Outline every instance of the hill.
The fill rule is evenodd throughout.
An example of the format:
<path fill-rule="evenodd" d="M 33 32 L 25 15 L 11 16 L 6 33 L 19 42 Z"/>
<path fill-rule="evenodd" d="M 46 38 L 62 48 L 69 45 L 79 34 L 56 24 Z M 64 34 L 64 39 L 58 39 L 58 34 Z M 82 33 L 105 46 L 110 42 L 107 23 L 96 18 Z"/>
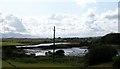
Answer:
<path fill-rule="evenodd" d="M 120 33 L 112 33 L 108 34 L 102 37 L 101 40 L 102 44 L 115 44 L 120 45 Z"/>

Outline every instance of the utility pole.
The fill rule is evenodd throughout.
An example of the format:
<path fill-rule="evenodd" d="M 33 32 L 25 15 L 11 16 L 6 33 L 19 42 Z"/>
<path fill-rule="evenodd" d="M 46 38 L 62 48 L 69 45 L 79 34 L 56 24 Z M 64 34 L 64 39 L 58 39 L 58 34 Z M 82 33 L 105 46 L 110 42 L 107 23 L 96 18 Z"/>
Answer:
<path fill-rule="evenodd" d="M 53 55 L 55 52 L 55 27 L 54 25 L 54 29 L 53 32 L 54 30 L 53 39 Z"/>

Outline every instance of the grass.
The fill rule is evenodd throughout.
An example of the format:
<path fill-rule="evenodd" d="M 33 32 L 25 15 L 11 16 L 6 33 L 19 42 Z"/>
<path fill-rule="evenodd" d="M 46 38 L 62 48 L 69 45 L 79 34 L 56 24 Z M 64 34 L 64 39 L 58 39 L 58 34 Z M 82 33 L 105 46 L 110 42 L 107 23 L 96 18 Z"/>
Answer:
<path fill-rule="evenodd" d="M 17 62 L 9 60 L 6 61 L 8 61 L 17 67 L 17 69 L 83 69 L 85 69 L 81 67 L 77 67 L 65 64 L 61 64 L 49 63 L 27 63 Z M 12 66 L 4 61 L 2 63 L 2 69 L 16 69 L 16 68 Z"/>
<path fill-rule="evenodd" d="M 0 42 L 0 46 L 14 46 L 21 45 L 25 45 L 21 43 L 9 42 Z"/>
<path fill-rule="evenodd" d="M 83 68 L 84 64 L 83 58 L 81 57 L 69 57 L 57 58 L 53 59 L 53 57 L 36 57 L 38 58 L 30 57 L 26 57 L 28 58 L 23 58 L 9 59 L 5 60 L 11 62 L 12 64 L 18 67 L 78 67 L 81 68 L 79 67 Z M 3 61 L 2 65 L 3 63 L 3 67 L 12 67 L 12 66 L 4 61 Z"/>
<path fill-rule="evenodd" d="M 12 61 L 9 60 L 9 62 L 10 62 L 17 67 L 70 67 L 70 65 L 57 64 L 47 63 L 25 63 Z M 2 67 L 14 67 L 4 61 L 2 63 Z"/>
<path fill-rule="evenodd" d="M 108 62 L 104 63 L 91 66 L 92 67 L 112 67 L 113 62 Z"/>
<path fill-rule="evenodd" d="M 43 67 L 49 67 L 46 69 L 51 69 L 49 68 L 53 69 L 54 68 L 55 69 L 65 69 L 63 68 L 68 69 L 83 69 L 85 68 L 80 65 L 78 66 L 80 67 L 70 65 L 68 64 L 62 64 L 58 63 L 60 64 L 54 63 L 25 63 L 16 61 L 8 60 L 6 60 L 10 62 L 17 67 L 20 67 L 20 69 L 25 67 L 28 67 L 28 69 L 30 68 L 39 67 L 37 69 L 41 68 L 41 67 L 45 68 Z M 103 68 L 108 69 L 106 68 L 112 69 L 112 62 L 106 62 L 108 63 L 96 64 L 98 65 L 89 66 L 89 68 L 87 69 L 92 69 L 90 68 L 97 69 L 105 69 Z M 12 66 L 4 61 L 3 60 L 2 65 L 3 68 L 8 67 L 14 67 Z M 25 69 L 26 69 L 27 68 L 25 68 Z M 53 67 L 53 68 L 52 68 L 52 67 Z"/>
<path fill-rule="evenodd" d="M 49 38 L 2 38 L 2 41 L 5 42 L 11 42 L 22 43 L 28 45 L 34 45 L 44 43 L 49 43 L 53 42 L 53 39 Z M 56 39 L 56 42 L 65 42 L 61 39 Z"/>
<path fill-rule="evenodd" d="M 113 66 L 113 62 L 105 62 L 107 63 L 103 63 L 95 65 L 89 66 L 88 69 L 113 69 L 112 64 Z"/>

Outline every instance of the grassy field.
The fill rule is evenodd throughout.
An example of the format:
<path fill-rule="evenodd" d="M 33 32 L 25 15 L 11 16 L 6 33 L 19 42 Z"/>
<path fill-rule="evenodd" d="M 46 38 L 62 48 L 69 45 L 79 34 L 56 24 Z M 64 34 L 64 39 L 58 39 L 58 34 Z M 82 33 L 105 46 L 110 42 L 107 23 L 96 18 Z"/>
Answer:
<path fill-rule="evenodd" d="M 114 62 L 107 62 L 105 63 L 99 64 L 91 66 L 92 67 L 112 67 L 113 63 Z"/>
<path fill-rule="evenodd" d="M 107 63 L 103 63 L 94 65 L 88 67 L 88 69 L 113 69 L 112 64 L 113 66 L 113 62 L 105 62 Z"/>
<path fill-rule="evenodd" d="M 50 64 L 46 63 L 46 64 L 41 63 L 43 64 L 39 63 L 25 64 L 26 63 L 15 62 L 11 61 L 12 64 L 16 66 L 17 67 L 14 67 L 3 61 L 2 69 L 17 69 L 15 68 L 20 69 L 51 69 L 49 68 L 54 69 L 64 69 L 62 68 L 67 69 L 65 68 L 70 69 L 79 69 L 77 68 L 72 66 L 59 64 Z"/>
<path fill-rule="evenodd" d="M 2 42 L 11 42 L 20 43 L 28 45 L 34 45 L 44 43 L 49 43 L 53 42 L 53 39 L 51 38 L 2 38 Z M 56 39 L 56 42 L 64 42 L 64 40 L 60 39 Z"/>
<path fill-rule="evenodd" d="M 7 62 L 9 62 L 18 67 L 83 67 L 84 62 L 84 58 L 80 57 L 68 57 L 54 58 L 53 60 L 53 57 L 25 57 L 27 58 L 23 58 L 9 59 L 4 61 L 3 62 L 2 65 L 3 63 L 3 67 L 11 67 L 11 65 L 7 63 Z M 5 61 L 6 61 L 7 61 L 6 63 Z"/>
<path fill-rule="evenodd" d="M 41 63 L 24 63 L 12 61 L 8 61 L 10 62 L 17 67 L 72 67 L 69 65 L 57 64 L 47 63 L 43 63 L 45 64 Z M 2 63 L 3 68 L 4 67 L 14 67 L 4 61 Z"/>
<path fill-rule="evenodd" d="M 28 67 L 28 69 L 30 68 L 34 68 L 35 66 L 35 69 L 37 68 L 37 69 L 41 68 L 39 69 L 46 67 L 44 68 L 51 69 L 49 68 L 54 69 L 84 69 L 84 67 L 78 66 L 78 67 L 70 65 L 65 64 L 61 64 L 47 63 L 26 63 L 28 64 L 24 63 L 11 61 L 9 59 L 9 63 L 10 62 L 14 65 L 19 68 L 20 66 L 20 69 L 24 68 L 27 69 L 24 67 Z M 90 66 L 89 67 L 88 69 L 92 69 L 90 68 L 95 69 L 108 69 L 106 68 L 111 69 L 112 69 L 112 62 L 109 62 L 100 64 L 96 65 Z M 14 67 L 12 66 L 4 61 L 3 60 L 2 65 L 3 68 L 8 67 Z"/>
<path fill-rule="evenodd" d="M 74 66 L 66 64 L 59 64 L 55 63 L 57 64 L 53 63 L 27 63 L 17 62 L 9 60 L 6 61 L 8 61 L 17 67 L 12 66 L 6 62 L 4 60 L 2 63 L 2 68 L 5 69 L 17 69 L 15 68 L 22 69 L 84 69 L 84 68 L 79 66 L 79 67 Z"/>
<path fill-rule="evenodd" d="M 25 45 L 21 43 L 9 42 L 0 42 L 0 46 L 14 46 L 21 45 Z"/>

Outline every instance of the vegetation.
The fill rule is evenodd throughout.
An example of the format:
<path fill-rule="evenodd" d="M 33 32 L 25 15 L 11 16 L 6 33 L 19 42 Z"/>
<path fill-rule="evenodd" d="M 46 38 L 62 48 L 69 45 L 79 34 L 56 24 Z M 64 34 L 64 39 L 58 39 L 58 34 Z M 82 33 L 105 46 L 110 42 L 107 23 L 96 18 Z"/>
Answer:
<path fill-rule="evenodd" d="M 37 66 L 40 67 L 47 67 L 45 66 L 50 67 L 76 67 L 83 68 L 84 66 L 84 58 L 80 57 L 68 57 L 70 56 L 66 57 L 56 58 L 53 59 L 53 57 L 44 56 L 42 57 L 31 57 L 17 58 L 5 60 L 8 61 L 17 66 L 18 67 L 28 67 L 30 66 L 28 65 L 33 65 L 31 66 L 30 67 L 34 66 L 33 67 Z M 6 63 L 3 63 L 3 67 L 7 67 L 8 63 L 6 66 Z M 22 65 L 24 66 L 21 66 Z"/>
<path fill-rule="evenodd" d="M 31 63 L 27 64 L 25 63 L 19 62 L 8 60 L 6 61 L 9 61 L 17 67 L 68 67 L 68 65 L 59 64 L 47 63 Z M 3 62 L 3 68 L 6 67 L 13 67 L 4 61 Z"/>
<path fill-rule="evenodd" d="M 114 69 L 112 68 L 113 62 L 104 62 L 106 63 L 102 63 L 93 65 L 87 67 L 87 69 Z"/>
<path fill-rule="evenodd" d="M 97 67 L 105 66 L 112 67 L 112 63 L 113 64 L 113 68 L 119 68 L 120 64 L 120 58 L 118 57 L 116 57 L 113 59 L 114 56 L 116 56 L 117 52 L 116 49 L 119 50 L 120 48 L 120 34 L 118 33 L 110 33 L 112 34 L 108 34 L 102 37 L 95 37 L 77 38 L 78 37 L 72 38 L 60 38 L 62 37 L 56 38 L 56 42 L 68 42 L 72 44 L 68 45 L 59 45 L 57 46 L 61 48 L 65 47 L 64 48 L 70 47 L 68 48 L 77 47 L 82 47 L 84 46 L 89 49 L 89 53 L 84 57 L 74 56 L 75 57 L 69 56 L 64 56 L 64 52 L 63 50 L 59 50 L 54 53 L 54 55 L 51 51 L 47 52 L 46 53 L 47 56 L 42 56 L 38 57 L 32 56 L 26 56 L 24 52 L 24 50 L 20 49 L 16 49 L 15 46 L 18 45 L 31 45 L 43 43 L 49 43 L 53 42 L 53 40 L 49 38 L 2 38 L 2 42 L 0 42 L 1 45 L 2 43 L 2 55 L 4 60 L 9 61 L 15 65 L 19 67 L 37 67 L 46 67 L 44 66 L 53 67 L 67 67 L 72 66 L 79 67 L 84 69 L 85 66 L 92 67 L 94 67 L 99 66 Z M 9 65 L 4 62 L 3 61 L 3 66 L 6 67 Z M 52 45 L 51 48 L 52 50 Z M 52 56 L 55 55 L 54 57 Z"/>
<path fill-rule="evenodd" d="M 64 50 L 57 50 L 54 55 L 62 57 L 66 55 L 63 54 L 65 53 Z"/>
<path fill-rule="evenodd" d="M 120 69 L 120 56 L 114 58 L 113 69 Z"/>
<path fill-rule="evenodd" d="M 50 51 L 49 51 L 45 53 L 47 57 L 48 56 L 52 56 L 57 57 L 61 57 L 65 56 L 64 53 L 65 53 L 64 50 L 58 50 L 54 53 L 53 53 Z"/>
<path fill-rule="evenodd" d="M 20 46 L 25 44 L 20 43 L 10 42 L 0 42 L 0 45 L 3 46 L 19 46 L 20 44 Z"/>
<path fill-rule="evenodd" d="M 92 65 L 106 62 L 112 61 L 112 57 L 116 56 L 117 54 L 117 53 L 116 49 L 111 46 L 95 46 L 97 47 L 93 47 L 93 48 L 89 50 L 89 52 L 86 56 L 86 61 L 87 65 Z"/>
<path fill-rule="evenodd" d="M 120 33 L 111 33 L 109 34 L 108 34 L 104 36 L 101 38 L 101 42 L 104 44 L 116 44 L 120 45 Z"/>
<path fill-rule="evenodd" d="M 20 43 L 28 45 L 32 45 L 44 43 L 49 43 L 53 42 L 53 39 L 49 38 L 2 38 L 2 42 L 11 42 Z M 56 37 L 56 42 L 64 42 L 64 40 L 62 39 L 57 39 Z"/>

